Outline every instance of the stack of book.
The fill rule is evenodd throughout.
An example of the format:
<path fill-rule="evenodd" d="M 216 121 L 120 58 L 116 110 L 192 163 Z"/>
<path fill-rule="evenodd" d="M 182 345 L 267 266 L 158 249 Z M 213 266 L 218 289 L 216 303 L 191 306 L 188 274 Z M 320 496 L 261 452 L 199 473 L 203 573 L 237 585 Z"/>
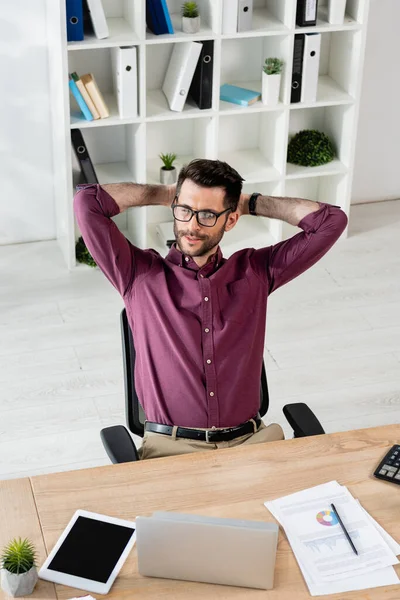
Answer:
<path fill-rule="evenodd" d="M 65 0 L 66 2 L 67 41 L 80 41 L 84 40 L 86 34 L 93 34 L 99 39 L 103 39 L 109 37 L 109 32 L 107 22 L 102 4 L 102 0 Z"/>
<path fill-rule="evenodd" d="M 79 77 L 75 71 L 69 75 L 69 87 L 76 100 L 78 105 L 82 112 L 86 120 L 90 121 L 102 118 L 105 118 L 109 116 L 109 111 L 107 106 L 94 78 L 93 74 L 86 74 Z"/>
<path fill-rule="evenodd" d="M 166 0 L 146 0 L 146 21 L 148 29 L 156 35 L 165 34 L 173 34 L 174 32 Z"/>

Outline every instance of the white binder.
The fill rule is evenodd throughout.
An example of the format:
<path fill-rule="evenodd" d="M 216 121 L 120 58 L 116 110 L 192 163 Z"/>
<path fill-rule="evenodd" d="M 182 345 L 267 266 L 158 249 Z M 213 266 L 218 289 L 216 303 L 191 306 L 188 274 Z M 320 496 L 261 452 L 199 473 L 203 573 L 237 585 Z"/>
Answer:
<path fill-rule="evenodd" d="M 247 31 L 252 29 L 253 7 L 253 0 L 238 0 L 238 11 L 237 30 L 238 32 Z"/>
<path fill-rule="evenodd" d="M 182 111 L 185 104 L 186 100 L 196 67 L 202 48 L 202 44 L 198 42 L 181 42 L 175 44 L 172 53 L 164 80 L 162 90 L 166 97 L 171 111 Z"/>
<path fill-rule="evenodd" d="M 115 47 L 111 49 L 114 89 L 118 104 L 119 114 L 121 118 L 136 117 L 138 113 L 137 88 L 137 49 L 134 45 L 127 47 Z"/>
<path fill-rule="evenodd" d="M 303 58 L 302 86 L 301 95 L 301 102 L 315 102 L 317 97 L 317 93 L 319 69 L 320 56 L 321 34 L 319 33 L 312 33 L 308 34 L 305 34 L 305 40 Z"/>
<path fill-rule="evenodd" d="M 238 8 L 238 0 L 223 0 L 222 28 L 222 34 L 232 34 L 237 32 Z"/>
<path fill-rule="evenodd" d="M 103 39 L 109 37 L 109 31 L 103 7 L 102 0 L 87 0 L 88 7 L 95 34 L 98 39 Z"/>

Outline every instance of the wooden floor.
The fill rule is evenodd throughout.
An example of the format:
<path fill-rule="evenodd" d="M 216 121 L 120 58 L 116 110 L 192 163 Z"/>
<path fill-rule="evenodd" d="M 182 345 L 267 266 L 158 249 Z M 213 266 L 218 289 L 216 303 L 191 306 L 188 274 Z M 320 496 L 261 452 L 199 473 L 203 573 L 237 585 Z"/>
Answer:
<path fill-rule="evenodd" d="M 120 344 L 119 315 L 122 303 L 114 289 L 99 271 L 83 267 L 67 273 L 55 241 L 0 247 L 0 479 L 107 464 L 109 460 L 101 444 L 99 430 L 105 426 L 124 423 L 123 379 Z M 281 411 L 283 404 L 299 401 L 308 402 L 328 432 L 400 422 L 400 201 L 354 206 L 351 216 L 350 238 L 341 241 L 312 269 L 271 296 L 267 322 L 266 359 L 271 405 L 265 421 L 281 422 L 288 438 L 292 435 Z"/>

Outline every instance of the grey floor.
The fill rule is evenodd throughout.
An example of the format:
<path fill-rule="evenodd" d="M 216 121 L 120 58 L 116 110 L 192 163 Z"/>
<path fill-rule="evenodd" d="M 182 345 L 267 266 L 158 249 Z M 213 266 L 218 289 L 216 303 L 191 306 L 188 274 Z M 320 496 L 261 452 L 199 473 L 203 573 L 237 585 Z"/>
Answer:
<path fill-rule="evenodd" d="M 124 422 L 123 378 L 120 347 L 119 314 L 122 304 L 117 294 L 100 272 L 82 266 L 70 273 L 66 271 L 55 241 L 0 247 L 0 479 L 108 464 L 99 436 L 101 427 Z M 352 207 L 350 238 L 341 241 L 312 269 L 271 296 L 267 324 L 266 361 L 272 406 L 265 420 L 280 422 L 290 437 L 281 409 L 288 402 L 305 401 L 315 411 L 328 432 L 400 422 L 400 200 Z"/>

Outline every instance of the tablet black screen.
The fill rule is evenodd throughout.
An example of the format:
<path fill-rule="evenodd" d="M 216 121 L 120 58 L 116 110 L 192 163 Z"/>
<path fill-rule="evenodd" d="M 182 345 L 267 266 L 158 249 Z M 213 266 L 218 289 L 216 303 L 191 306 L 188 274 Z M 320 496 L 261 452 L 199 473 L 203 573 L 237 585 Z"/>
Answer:
<path fill-rule="evenodd" d="M 125 548 L 134 533 L 134 529 L 86 517 L 79 516 L 48 567 L 48 569 L 100 582 L 106 583 Z"/>

